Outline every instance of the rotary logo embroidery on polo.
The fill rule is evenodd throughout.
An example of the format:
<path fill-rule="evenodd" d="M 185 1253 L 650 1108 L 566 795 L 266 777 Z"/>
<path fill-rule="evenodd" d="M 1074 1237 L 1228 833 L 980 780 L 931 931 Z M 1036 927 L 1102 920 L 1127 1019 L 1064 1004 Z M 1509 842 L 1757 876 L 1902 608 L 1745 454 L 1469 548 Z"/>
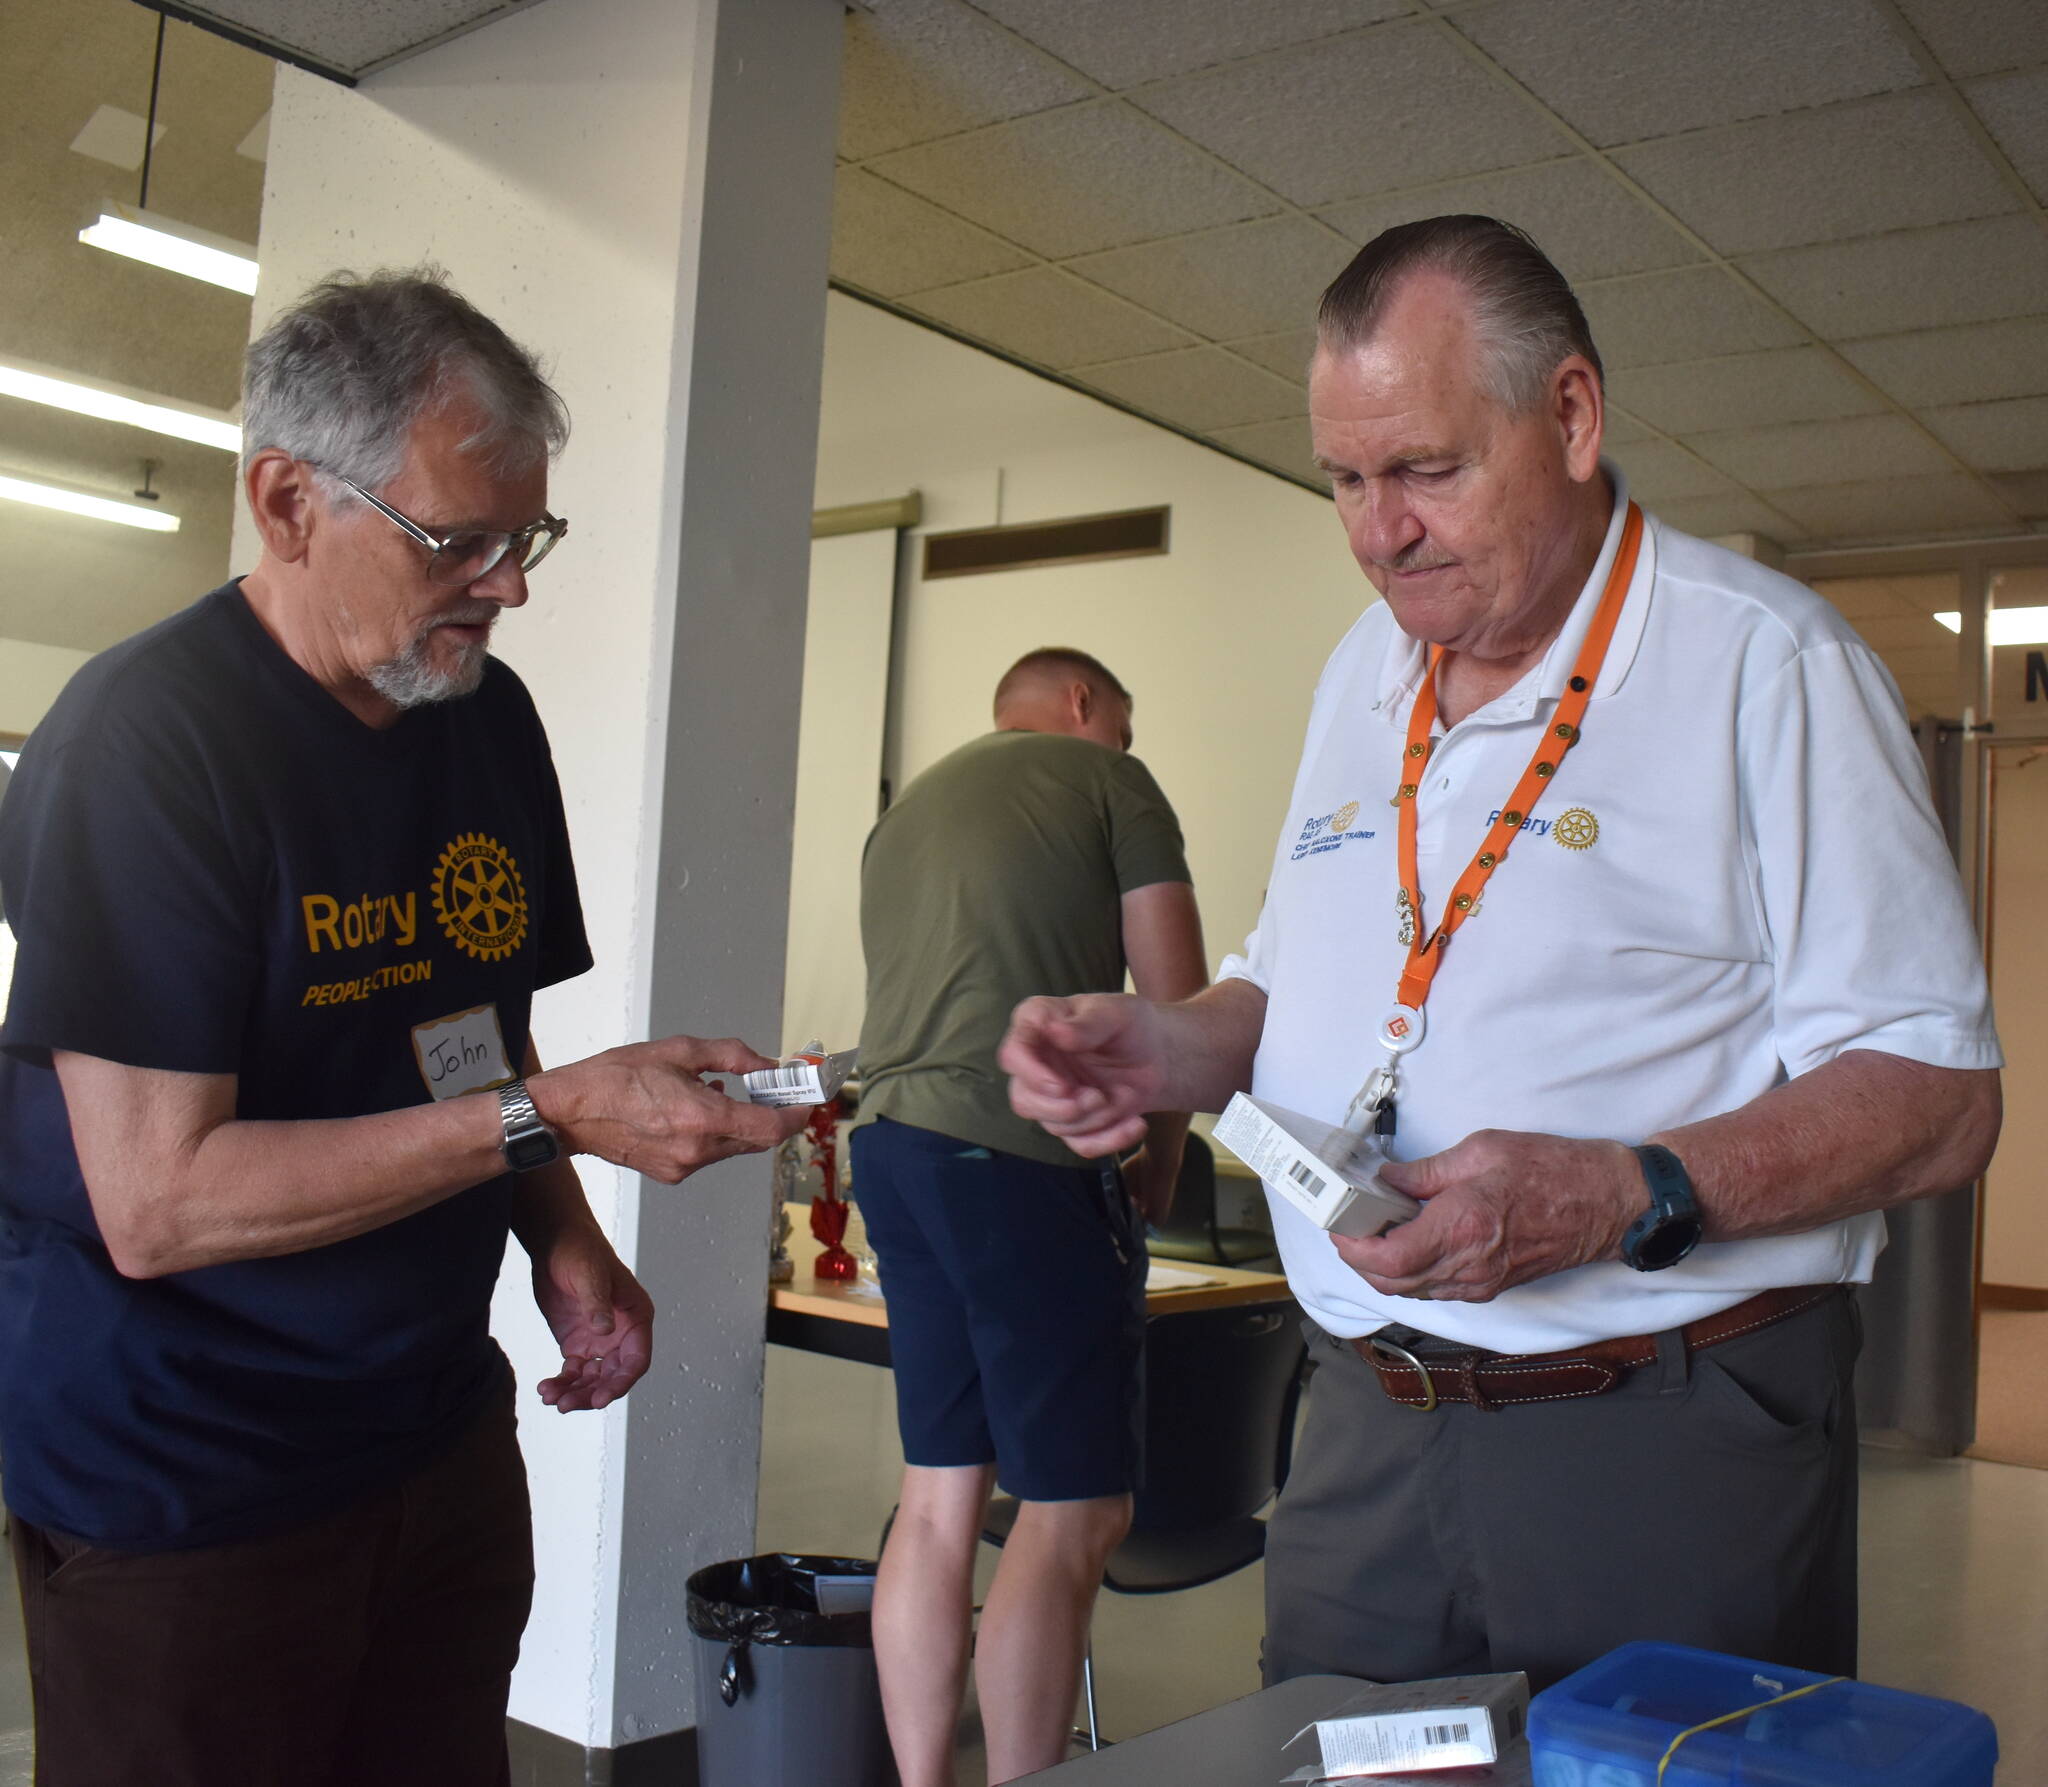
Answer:
<path fill-rule="evenodd" d="M 1294 861 L 1335 851 L 1347 844 L 1373 840 L 1377 835 L 1373 830 L 1355 828 L 1362 808 L 1358 800 L 1350 800 L 1328 813 L 1305 820 L 1289 858 Z"/>
<path fill-rule="evenodd" d="M 529 912 L 521 874 L 511 853 L 495 839 L 474 831 L 457 837 L 441 854 L 431 881 L 431 903 L 445 933 L 465 951 L 478 960 L 495 961 L 511 956 L 525 938 Z"/>
<path fill-rule="evenodd" d="M 1586 807 L 1578 806 L 1567 809 L 1553 817 L 1532 815 L 1522 821 L 1519 830 L 1539 838 L 1545 838 L 1571 851 L 1583 851 L 1595 846 L 1601 834 L 1600 823 L 1596 815 Z M 1501 809 L 1495 809 L 1489 816 L 1489 826 L 1501 819 Z"/>

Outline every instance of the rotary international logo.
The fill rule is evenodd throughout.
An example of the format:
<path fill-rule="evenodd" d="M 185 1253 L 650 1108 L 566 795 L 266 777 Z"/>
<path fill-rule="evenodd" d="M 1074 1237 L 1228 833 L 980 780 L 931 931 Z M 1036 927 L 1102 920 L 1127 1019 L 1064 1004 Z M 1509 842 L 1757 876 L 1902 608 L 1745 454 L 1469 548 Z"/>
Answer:
<path fill-rule="evenodd" d="M 1351 801 L 1340 808 L 1331 816 L 1329 827 L 1332 832 L 1340 834 L 1348 830 L 1359 814 L 1360 804 L 1356 801 Z"/>
<path fill-rule="evenodd" d="M 446 933 L 467 953 L 480 960 L 501 960 L 513 953 L 524 939 L 527 927 L 527 904 L 522 881 L 513 856 L 494 839 L 478 832 L 460 835 L 440 855 L 431 883 L 433 909 Z"/>
<path fill-rule="evenodd" d="M 1582 807 L 1576 807 L 1559 814 L 1550 832 L 1553 840 L 1565 848 L 1580 851 L 1590 848 L 1598 839 L 1600 832 L 1599 822 L 1591 811 Z"/>

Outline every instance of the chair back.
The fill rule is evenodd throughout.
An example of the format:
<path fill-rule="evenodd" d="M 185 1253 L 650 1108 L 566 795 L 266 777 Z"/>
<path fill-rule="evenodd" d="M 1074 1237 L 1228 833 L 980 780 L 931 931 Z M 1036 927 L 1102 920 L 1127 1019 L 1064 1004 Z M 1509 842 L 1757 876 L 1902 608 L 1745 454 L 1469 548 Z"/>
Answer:
<path fill-rule="evenodd" d="M 1133 1532 L 1172 1532 L 1207 1527 L 1255 1514 L 1277 1491 L 1287 1474 L 1305 1347 L 1299 1333 L 1300 1311 L 1290 1300 L 1270 1304 L 1178 1313 L 1153 1320 L 1147 1328 L 1145 1481 L 1135 1500 Z"/>
<path fill-rule="evenodd" d="M 1216 1222 L 1216 1176 L 1213 1150 L 1204 1136 L 1190 1130 L 1185 1139 L 1172 1205 L 1165 1220 L 1154 1227 L 1155 1238 L 1167 1243 L 1210 1250 L 1214 1247 Z"/>

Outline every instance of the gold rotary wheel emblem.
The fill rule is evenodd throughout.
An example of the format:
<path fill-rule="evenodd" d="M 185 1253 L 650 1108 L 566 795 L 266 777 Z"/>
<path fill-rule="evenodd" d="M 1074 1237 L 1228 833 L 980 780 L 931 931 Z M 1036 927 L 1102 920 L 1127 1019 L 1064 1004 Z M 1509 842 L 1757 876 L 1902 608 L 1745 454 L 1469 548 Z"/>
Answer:
<path fill-rule="evenodd" d="M 1598 839 L 1600 828 L 1596 816 L 1588 809 L 1575 807 L 1560 814 L 1553 826 L 1551 835 L 1558 844 L 1571 850 L 1584 850 L 1591 847 Z"/>
<path fill-rule="evenodd" d="M 462 949 L 479 960 L 502 960 L 514 952 L 523 941 L 527 927 L 527 904 L 521 877 L 511 854 L 494 839 L 478 832 L 458 836 L 441 854 L 432 879 L 432 904 L 443 929 Z"/>
<path fill-rule="evenodd" d="M 1360 803 L 1352 800 L 1336 811 L 1331 817 L 1330 828 L 1333 833 L 1344 833 L 1356 819 L 1360 810 Z"/>

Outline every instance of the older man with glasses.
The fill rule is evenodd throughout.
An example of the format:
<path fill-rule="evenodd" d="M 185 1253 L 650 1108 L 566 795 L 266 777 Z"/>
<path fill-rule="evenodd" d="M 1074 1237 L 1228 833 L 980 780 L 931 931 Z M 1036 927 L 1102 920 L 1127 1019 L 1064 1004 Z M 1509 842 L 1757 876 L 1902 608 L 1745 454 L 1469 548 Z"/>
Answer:
<path fill-rule="evenodd" d="M 504 1704 L 533 1583 L 530 1518 L 508 1366 L 487 1325 L 508 1232 L 531 1256 L 536 1299 L 564 1354 L 538 1396 L 559 1411 L 604 1408 L 648 1368 L 653 1307 L 588 1210 L 569 1157 L 587 1151 L 673 1183 L 723 1156 L 771 1147 L 805 1118 L 734 1102 L 698 1076 L 771 1065 L 743 1043 L 669 1037 L 543 1072 L 528 1031 L 532 994 L 590 967 L 560 794 L 543 729 L 520 679 L 487 653 L 492 626 L 568 527 L 545 508 L 548 462 L 566 441 L 566 412 L 529 355 L 434 276 L 333 278 L 273 323 L 247 358 L 243 486 L 263 544 L 257 568 L 82 669 L 28 745 L 0 819 L 0 887 L 19 952 L 0 1056 L 0 1450 L 29 1645 L 40 1778 L 70 1787 L 505 1783 Z"/>

